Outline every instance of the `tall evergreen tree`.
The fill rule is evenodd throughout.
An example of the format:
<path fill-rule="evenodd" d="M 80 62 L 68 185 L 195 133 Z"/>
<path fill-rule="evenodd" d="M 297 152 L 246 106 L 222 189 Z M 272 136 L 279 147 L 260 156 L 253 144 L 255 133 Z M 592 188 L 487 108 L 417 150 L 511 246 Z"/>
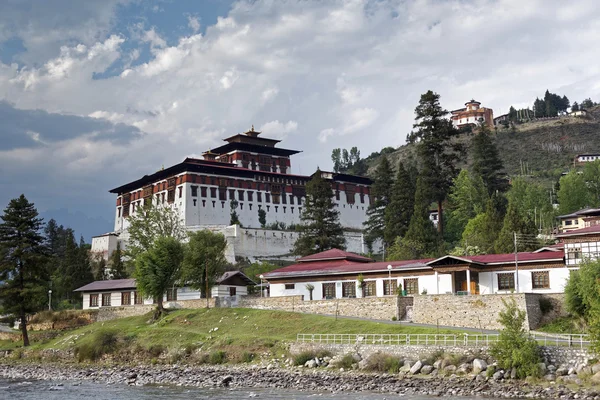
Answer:
<path fill-rule="evenodd" d="M 473 171 L 481 177 L 485 185 L 490 196 L 496 192 L 503 193 L 508 189 L 508 181 L 504 171 L 504 167 L 495 142 L 491 137 L 491 133 L 486 124 L 480 125 L 479 133 L 475 135 L 471 141 L 472 167 Z"/>
<path fill-rule="evenodd" d="M 398 166 L 397 176 L 392 188 L 392 195 L 389 205 L 385 211 L 385 225 L 384 234 L 385 242 L 389 245 L 393 244 L 397 237 L 402 237 L 406 234 L 414 208 L 415 190 L 415 183 L 414 178 L 411 174 L 410 169 L 406 169 L 401 161 Z"/>
<path fill-rule="evenodd" d="M 534 101 L 533 109 L 535 118 L 542 118 L 546 116 L 546 105 L 544 101 L 538 98 Z"/>
<path fill-rule="evenodd" d="M 299 236 L 294 245 L 294 254 L 303 256 L 312 254 L 334 248 L 345 249 L 345 239 L 343 235 L 343 229 L 339 221 L 339 212 L 336 210 L 333 198 L 334 194 L 330 183 L 322 177 L 321 169 L 317 169 L 311 180 L 306 184 L 306 199 L 304 208 L 302 212 L 301 219 L 302 223 L 298 226 Z"/>
<path fill-rule="evenodd" d="M 27 329 L 27 314 L 39 310 L 45 296 L 47 277 L 44 270 L 45 264 L 46 250 L 44 246 L 44 239 L 41 233 L 43 225 L 34 204 L 29 202 L 23 194 L 19 198 L 11 200 L 1 217 L 2 221 L 0 225 L 0 282 L 1 280 L 0 300 L 3 312 L 12 314 L 19 318 L 24 346 L 29 346 L 29 341 Z"/>
<path fill-rule="evenodd" d="M 515 203 L 509 202 L 508 208 L 504 220 L 503 225 L 495 244 L 495 249 L 496 253 L 509 253 L 514 252 L 515 248 L 514 243 L 514 234 L 516 233 L 518 238 L 517 243 L 518 251 L 533 250 L 540 246 L 536 239 L 537 231 L 536 227 L 532 219 L 524 213 L 519 211 Z"/>
<path fill-rule="evenodd" d="M 428 199 L 437 202 L 438 210 L 438 231 L 442 234 L 444 225 L 443 210 L 443 203 L 449 191 L 452 181 L 458 172 L 456 165 L 460 159 L 462 152 L 462 146 L 452 141 L 459 133 L 454 127 L 450 119 L 445 118 L 448 112 L 440 106 L 439 94 L 429 91 L 421 96 L 419 103 L 415 110 L 416 118 L 413 127 L 417 130 L 411 134 L 413 141 L 419 141 L 417 150 L 422 170 L 424 185 L 428 190 Z"/>
<path fill-rule="evenodd" d="M 463 248 L 475 247 L 479 249 L 481 253 L 488 254 L 494 252 L 494 246 L 503 224 L 504 206 L 504 198 L 495 194 L 487 201 L 485 212 L 480 214 L 469 220 L 463 232 L 461 243 Z"/>
<path fill-rule="evenodd" d="M 579 111 L 580 107 L 579 109 L 579 104 L 577 102 L 573 102 L 572 106 L 571 107 L 571 112 Z"/>
<path fill-rule="evenodd" d="M 112 253 L 109 260 L 108 265 L 110 270 L 111 278 L 114 279 L 121 279 L 128 278 L 128 276 L 123 259 L 122 253 L 121 246 L 120 242 L 117 242 L 117 247 Z"/>
<path fill-rule="evenodd" d="M 407 232 L 403 238 L 397 238 L 395 243 L 390 249 L 388 259 L 416 259 L 438 255 L 440 248 L 439 236 L 429 217 L 429 202 L 427 198 L 427 190 L 424 176 L 420 175 L 417 180 L 414 205 L 414 212 L 410 220 Z"/>
<path fill-rule="evenodd" d="M 381 239 L 385 240 L 384 232 L 386 225 L 385 217 L 386 211 L 391 201 L 393 182 L 393 171 L 386 156 L 384 156 L 375 171 L 373 182 L 370 189 L 371 201 L 367 210 L 367 219 L 364 223 L 366 239 L 370 245 L 376 240 Z"/>
<path fill-rule="evenodd" d="M 473 218 L 477 215 L 485 211 L 486 204 L 489 197 L 482 179 L 478 174 L 471 174 L 464 168 L 454 180 L 449 197 L 449 214 L 445 235 L 445 239 L 451 243 L 455 243 L 459 241 L 466 226 L 469 220 Z"/>

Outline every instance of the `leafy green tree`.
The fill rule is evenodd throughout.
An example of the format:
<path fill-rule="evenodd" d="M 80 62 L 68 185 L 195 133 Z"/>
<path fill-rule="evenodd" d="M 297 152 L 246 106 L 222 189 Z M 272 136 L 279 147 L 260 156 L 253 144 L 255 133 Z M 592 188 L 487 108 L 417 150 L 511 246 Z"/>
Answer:
<path fill-rule="evenodd" d="M 397 237 L 402 237 L 406 234 L 414 208 L 415 190 L 415 182 L 411 174 L 412 170 L 406 168 L 401 161 L 399 164 L 395 182 L 393 183 L 390 203 L 385 210 L 385 225 L 384 234 L 385 242 L 389 245 L 394 244 Z"/>
<path fill-rule="evenodd" d="M 267 222 L 266 219 L 266 212 L 263 208 L 259 208 L 258 211 L 258 220 L 262 228 L 265 228 Z"/>
<path fill-rule="evenodd" d="M 42 226 L 42 219 L 38 217 L 38 213 L 33 203 L 29 202 L 23 194 L 18 198 L 11 200 L 1 216 L 2 222 L 0 226 L 0 280 L 1 284 L 0 297 L 3 312 L 19 317 L 24 346 L 29 346 L 29 341 L 27 329 L 27 314 L 37 311 L 41 308 L 41 299 L 45 299 L 47 277 L 45 271 L 46 259 L 46 250 L 44 246 L 44 239 L 41 234 Z"/>
<path fill-rule="evenodd" d="M 494 249 L 494 245 L 497 239 L 503 224 L 503 213 L 502 198 L 498 196 L 494 195 L 488 201 L 486 205 L 486 211 L 469 220 L 463 232 L 461 242 L 463 248 L 473 247 L 477 247 L 482 253 L 486 254 L 493 253 Z"/>
<path fill-rule="evenodd" d="M 586 163 L 583 170 L 583 177 L 585 181 L 587 190 L 591 205 L 596 206 L 600 205 L 600 159 L 595 161 Z"/>
<path fill-rule="evenodd" d="M 374 174 L 373 183 L 370 189 L 371 197 L 371 201 L 366 213 L 367 219 L 364 223 L 366 239 L 369 244 L 378 239 L 384 239 L 384 231 L 386 226 L 385 221 L 385 213 L 391 201 L 393 182 L 393 172 L 387 157 L 383 157 Z"/>
<path fill-rule="evenodd" d="M 337 173 L 345 173 L 355 175 L 365 175 L 368 167 L 365 160 L 360 158 L 360 152 L 357 147 L 352 147 L 349 152 L 345 149 L 337 148 L 332 150 L 331 158 L 333 163 L 333 170 Z"/>
<path fill-rule="evenodd" d="M 488 198 L 487 190 L 484 185 L 483 181 L 479 175 L 472 175 L 464 168 L 454 180 L 449 197 L 449 204 L 450 214 L 447 220 L 446 236 L 450 242 L 455 242 L 459 240 L 468 222 L 477 215 L 484 212 Z"/>
<path fill-rule="evenodd" d="M 133 263 L 139 254 L 150 249 L 157 238 L 162 237 L 172 237 L 180 241 L 186 239 L 186 234 L 178 210 L 167 206 L 148 204 L 136 209 L 136 212 L 128 217 L 129 226 L 127 230 L 129 234 L 129 239 L 127 247 L 124 252 L 126 257 L 130 260 L 129 270 Z"/>
<path fill-rule="evenodd" d="M 126 271 L 124 262 L 123 261 L 121 245 L 119 241 L 116 248 L 112 253 L 109 259 L 108 266 L 110 270 L 111 278 L 114 279 L 124 279 L 129 277 Z"/>
<path fill-rule="evenodd" d="M 492 355 L 497 361 L 499 367 L 506 370 L 515 369 L 518 378 L 522 379 L 528 377 L 538 377 L 542 374 L 539 365 L 541 361 L 540 349 L 536 341 L 528 335 L 524 328 L 524 324 L 526 316 L 525 311 L 518 309 L 517 304 L 513 298 L 509 301 L 502 300 L 506 309 L 500 312 L 498 321 L 503 327 L 500 333 L 498 342 L 493 344 L 490 349 Z"/>
<path fill-rule="evenodd" d="M 192 288 L 199 290 L 202 294 L 202 298 L 210 298 L 210 291 L 224 271 L 227 263 L 225 256 L 225 252 L 227 245 L 227 241 L 223 235 L 206 230 L 189 233 L 189 241 L 185 247 L 185 253 L 183 261 L 183 281 Z"/>
<path fill-rule="evenodd" d="M 559 203 L 559 212 L 562 214 L 569 214 L 580 209 L 598 205 L 597 200 L 593 199 L 588 188 L 584 174 L 579 174 L 577 171 L 573 170 L 561 177 L 559 181 L 560 188 L 559 189 L 557 195 Z"/>
<path fill-rule="evenodd" d="M 478 132 L 473 138 L 471 142 L 472 166 L 472 170 L 482 178 L 489 195 L 496 193 L 504 193 L 508 188 L 508 181 L 505 174 L 503 164 L 498 152 L 495 141 L 491 138 L 491 133 L 487 125 L 482 124 Z"/>
<path fill-rule="evenodd" d="M 230 216 L 230 225 L 241 225 L 237 211 L 236 211 L 239 204 L 237 200 L 233 199 L 231 199 L 230 204 L 230 211 L 231 209 Z"/>
<path fill-rule="evenodd" d="M 402 238 L 397 238 L 395 243 L 391 247 L 389 252 L 388 259 L 397 260 L 416 259 L 438 255 L 440 249 L 439 236 L 429 218 L 429 210 L 426 193 L 425 180 L 420 174 L 417 180 L 414 209 L 406 235 Z"/>
<path fill-rule="evenodd" d="M 573 102 L 572 106 L 571 107 L 571 112 L 579 111 L 580 109 L 579 104 L 577 102 Z"/>
<path fill-rule="evenodd" d="M 547 188 L 539 184 L 522 177 L 517 177 L 513 179 L 511 187 L 507 194 L 508 202 L 515 204 L 515 207 L 524 218 L 526 216 L 533 221 L 535 226 L 542 228 L 544 227 L 551 228 L 555 225 L 555 210 L 550 200 Z"/>
<path fill-rule="evenodd" d="M 184 253 L 184 248 L 181 242 L 173 237 L 160 236 L 162 237 L 155 238 L 150 246 L 146 251 L 139 253 L 135 261 L 136 270 L 134 276 L 136 280 L 137 288 L 142 296 L 156 298 L 157 306 L 157 317 L 164 313 L 163 300 L 164 295 L 168 289 L 174 287 L 180 277 L 181 269 Z"/>
<path fill-rule="evenodd" d="M 416 119 L 413 127 L 417 130 L 411 133 L 411 141 L 418 142 L 417 150 L 425 186 L 428 190 L 428 200 L 437 202 L 438 208 L 438 232 L 443 233 L 444 220 L 443 213 L 443 203 L 450 189 L 452 182 L 458 171 L 456 165 L 460 160 L 462 153 L 462 146 L 452 140 L 460 134 L 454 127 L 450 119 L 446 118 L 448 112 L 440 106 L 440 95 L 431 91 L 421 95 L 419 103 L 415 110 Z"/>
<path fill-rule="evenodd" d="M 511 105 L 509 109 L 508 117 L 510 121 L 515 122 L 516 122 L 518 118 L 517 117 L 517 110 Z"/>
<path fill-rule="evenodd" d="M 595 103 L 590 99 L 592 98 L 588 98 L 583 101 L 582 101 L 580 105 L 580 109 L 588 110 L 595 106 Z"/>
<path fill-rule="evenodd" d="M 301 216 L 302 223 L 298 226 L 299 236 L 294 245 L 294 254 L 303 256 L 320 252 L 334 248 L 345 249 L 345 239 L 343 235 L 343 229 L 339 221 L 339 212 L 336 210 L 333 198 L 334 194 L 330 183 L 322 177 L 322 172 L 318 169 L 306 186 L 306 201 Z"/>

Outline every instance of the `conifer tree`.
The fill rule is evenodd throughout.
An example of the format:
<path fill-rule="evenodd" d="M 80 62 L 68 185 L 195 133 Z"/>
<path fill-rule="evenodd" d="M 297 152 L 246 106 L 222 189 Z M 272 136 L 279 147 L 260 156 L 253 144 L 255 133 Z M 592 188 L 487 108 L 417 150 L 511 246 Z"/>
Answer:
<path fill-rule="evenodd" d="M 448 242 L 453 243 L 457 242 L 461 237 L 464 230 L 469 220 L 473 218 L 477 215 L 484 212 L 488 198 L 487 191 L 481 177 L 476 174 L 471 174 L 464 168 L 454 180 L 449 197 L 449 214 L 445 236 Z"/>
<path fill-rule="evenodd" d="M 378 239 L 385 239 L 384 231 L 386 226 L 385 215 L 391 200 L 393 183 L 393 172 L 388 160 L 384 155 L 374 174 L 373 184 L 370 189 L 371 197 L 371 202 L 367 210 L 367 219 L 364 224 L 365 228 L 366 239 L 368 243 L 372 243 Z"/>
<path fill-rule="evenodd" d="M 537 231 L 536 227 L 532 219 L 527 215 L 519 211 L 513 202 L 509 202 L 508 208 L 504 220 L 503 225 L 495 245 L 495 249 L 496 253 L 509 253 L 514 252 L 515 248 L 514 243 L 514 232 L 518 235 L 517 245 L 519 251 L 533 250 L 540 246 L 536 239 Z"/>
<path fill-rule="evenodd" d="M 485 185 L 490 196 L 495 193 L 504 193 L 508 188 L 508 182 L 504 171 L 504 167 L 495 142 L 491 137 L 491 133 L 487 125 L 482 124 L 478 132 L 473 138 L 471 142 L 471 153 L 473 158 L 472 165 L 472 170 L 482 178 Z"/>
<path fill-rule="evenodd" d="M 439 237 L 429 217 L 429 204 L 426 193 L 425 180 L 420 174 L 417 180 L 414 205 L 414 212 L 411 218 L 406 235 L 402 238 L 397 238 L 395 243 L 390 249 L 388 259 L 417 259 L 437 255 L 439 251 Z"/>
<path fill-rule="evenodd" d="M 477 215 L 473 218 L 469 220 L 463 232 L 461 243 L 463 248 L 476 247 L 485 254 L 493 253 L 495 243 L 502 228 L 504 211 L 504 198 L 495 194 L 487 201 L 485 212 Z"/>
<path fill-rule="evenodd" d="M 320 169 L 317 169 L 311 180 L 306 184 L 306 199 L 301 218 L 302 223 L 298 226 L 299 236 L 294 246 L 294 254 L 304 256 L 320 252 L 334 248 L 345 249 L 345 239 L 343 235 L 343 229 L 339 221 L 339 212 L 336 210 L 333 198 L 334 194 L 330 183 L 323 178 Z"/>
<path fill-rule="evenodd" d="M 3 312 L 19 317 L 24 346 L 29 346 L 29 341 L 27 329 L 27 314 L 40 310 L 41 301 L 45 298 L 47 276 L 45 275 L 46 251 L 44 244 L 44 239 L 40 232 L 42 228 L 42 219 L 38 217 L 38 213 L 34 205 L 22 195 L 18 198 L 11 200 L 1 217 L 0 232 L 0 280 L 1 284 L 0 301 Z"/>
<path fill-rule="evenodd" d="M 121 244 L 117 241 L 117 247 L 112 253 L 110 257 L 108 265 L 109 265 L 111 277 L 113 279 L 124 279 L 129 277 L 126 271 L 122 256 Z"/>
<path fill-rule="evenodd" d="M 384 232 L 385 242 L 390 245 L 394 243 L 397 237 L 402 237 L 406 234 L 414 208 L 415 190 L 415 183 L 413 178 L 402 162 L 399 162 L 396 179 L 392 187 L 392 194 L 389 206 L 385 209 L 385 228 Z"/>
<path fill-rule="evenodd" d="M 428 200 L 437 202 L 438 209 L 438 231 L 443 234 L 444 219 L 442 206 L 451 186 L 452 182 L 458 171 L 456 166 L 462 153 L 462 146 L 452 140 L 460 134 L 454 127 L 449 119 L 445 118 L 448 112 L 440 106 L 440 95 L 431 91 L 421 95 L 419 103 L 415 110 L 416 118 L 413 127 L 418 130 L 411 133 L 411 140 L 418 142 L 417 152 L 422 166 L 422 174 L 425 186 L 428 191 Z"/>

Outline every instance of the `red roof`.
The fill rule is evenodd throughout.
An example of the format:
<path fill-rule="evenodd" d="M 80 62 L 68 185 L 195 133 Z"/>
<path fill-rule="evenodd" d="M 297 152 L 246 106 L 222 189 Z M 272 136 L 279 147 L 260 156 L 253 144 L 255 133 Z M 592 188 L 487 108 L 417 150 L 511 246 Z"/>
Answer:
<path fill-rule="evenodd" d="M 564 251 L 557 251 L 555 252 L 544 252 L 540 253 L 524 252 L 518 252 L 518 262 L 529 262 L 553 260 L 559 260 L 564 258 Z M 514 262 L 515 258 L 515 253 L 509 253 L 507 254 L 498 254 L 480 255 L 468 257 L 471 260 L 476 263 L 487 264 L 503 263 Z"/>
<path fill-rule="evenodd" d="M 571 230 L 567 232 L 561 233 L 556 235 L 556 237 L 563 237 L 577 236 L 591 234 L 596 234 L 600 233 L 600 225 L 594 225 L 589 227 L 573 230 Z"/>
<path fill-rule="evenodd" d="M 331 249 L 322 252 L 303 257 L 296 260 L 301 263 L 308 262 L 328 260 L 350 260 L 360 262 L 372 262 L 373 260 L 369 258 L 353 253 L 344 251 L 339 249 Z"/>

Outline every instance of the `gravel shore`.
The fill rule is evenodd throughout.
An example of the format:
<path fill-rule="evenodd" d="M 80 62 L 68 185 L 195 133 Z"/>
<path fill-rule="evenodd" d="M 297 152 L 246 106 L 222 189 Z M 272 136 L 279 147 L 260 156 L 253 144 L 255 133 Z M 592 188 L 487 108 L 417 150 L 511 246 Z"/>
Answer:
<path fill-rule="evenodd" d="M 109 384 L 147 385 L 151 384 L 199 387 L 266 388 L 304 390 L 322 392 L 351 392 L 368 391 L 404 395 L 453 396 L 476 396 L 500 398 L 588 399 L 600 399 L 600 390 L 585 388 L 572 389 L 560 384 L 550 384 L 545 387 L 515 380 L 497 381 L 492 380 L 480 381 L 468 376 L 447 378 L 435 377 L 424 378 L 383 374 L 374 374 L 354 372 L 337 372 L 296 368 L 286 369 L 269 369 L 265 367 L 253 365 L 215 366 L 166 366 L 162 365 L 150 366 L 90 366 L 55 364 L 5 363 L 0 365 L 0 377 L 11 379 L 44 380 L 90 381 Z"/>

